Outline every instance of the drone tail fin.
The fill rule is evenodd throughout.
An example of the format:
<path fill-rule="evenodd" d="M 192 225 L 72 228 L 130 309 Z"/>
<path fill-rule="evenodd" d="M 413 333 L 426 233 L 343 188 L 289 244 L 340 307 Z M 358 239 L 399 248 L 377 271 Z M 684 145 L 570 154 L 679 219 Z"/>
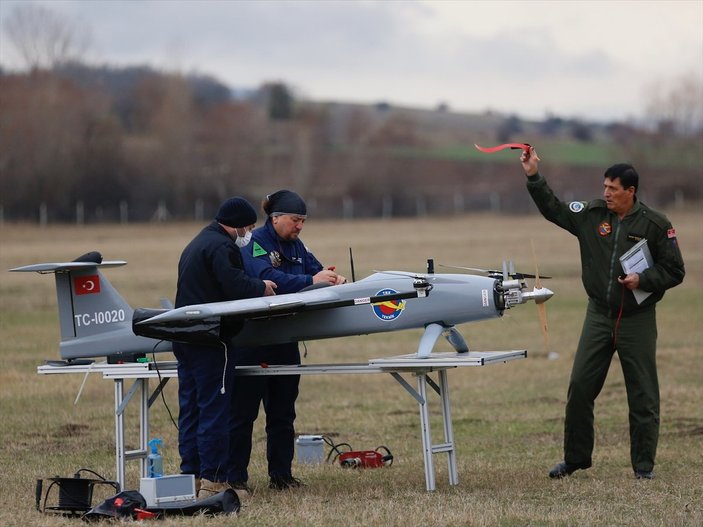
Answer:
<path fill-rule="evenodd" d="M 54 273 L 55 279 L 60 331 L 61 335 L 60 350 L 61 358 L 69 361 L 77 358 L 100 357 L 114 355 L 123 356 L 170 350 L 170 345 L 152 339 L 136 336 L 131 329 L 133 309 L 98 269 L 126 265 L 125 261 L 102 261 L 102 256 L 95 251 L 82 256 L 71 262 L 34 264 L 9 270 L 17 272 L 37 272 L 41 274 Z"/>

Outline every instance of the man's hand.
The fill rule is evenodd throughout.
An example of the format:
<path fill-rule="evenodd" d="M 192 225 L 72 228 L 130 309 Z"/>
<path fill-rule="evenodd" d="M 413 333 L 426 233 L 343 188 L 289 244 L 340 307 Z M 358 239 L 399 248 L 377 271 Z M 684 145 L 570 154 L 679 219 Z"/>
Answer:
<path fill-rule="evenodd" d="M 626 288 L 631 290 L 638 289 L 640 280 L 638 273 L 630 273 L 623 278 L 618 276 L 618 282 L 626 287 Z"/>
<path fill-rule="evenodd" d="M 277 284 L 274 282 L 270 280 L 263 280 L 263 283 L 264 281 L 266 288 L 265 286 L 264 296 L 272 296 L 276 294 L 274 290 L 277 288 Z"/>
<path fill-rule="evenodd" d="M 533 146 L 527 151 L 523 150 L 520 159 L 526 176 L 532 176 L 538 173 L 538 163 L 540 160 Z"/>
<path fill-rule="evenodd" d="M 346 283 L 346 278 L 340 275 L 339 275 L 330 268 L 322 270 L 313 276 L 313 284 L 322 282 L 326 282 L 332 285 L 338 285 Z"/>

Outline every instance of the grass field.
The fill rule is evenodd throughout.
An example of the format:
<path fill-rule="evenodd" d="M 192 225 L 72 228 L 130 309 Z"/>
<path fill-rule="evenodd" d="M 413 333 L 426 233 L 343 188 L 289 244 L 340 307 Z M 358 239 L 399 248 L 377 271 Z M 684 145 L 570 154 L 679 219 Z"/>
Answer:
<path fill-rule="evenodd" d="M 425 492 L 417 403 L 388 375 L 303 376 L 296 425 L 297 433 L 322 433 L 363 450 L 387 444 L 396 458 L 391 468 L 356 472 L 329 465 L 293 467 L 306 486 L 293 492 L 273 492 L 267 488 L 264 432 L 257 421 L 250 482 L 258 489 L 236 518 L 189 518 L 165 520 L 162 525 L 404 526 L 409 525 L 630 525 L 703 525 L 703 238 L 700 211 L 668 211 L 678 233 L 687 269 L 685 284 L 669 292 L 658 308 L 659 341 L 658 356 L 662 402 L 662 422 L 655 481 L 635 481 L 630 467 L 626 398 L 617 356 L 596 406 L 596 445 L 593 468 L 561 481 L 551 481 L 545 474 L 561 457 L 563 414 L 568 377 L 585 307 L 576 242 L 571 236 L 537 216 L 502 217 L 471 215 L 445 219 L 337 222 L 309 221 L 302 236 L 321 261 L 349 277 L 348 248 L 353 247 L 357 279 L 378 268 L 424 272 L 427 257 L 439 264 L 494 268 L 509 257 L 526 273 L 534 269 L 530 240 L 534 240 L 541 273 L 555 277 L 547 285 L 557 293 L 547 304 L 552 351 L 559 352 L 558 360 L 547 360 L 534 305 L 517 306 L 500 319 L 460 327 L 472 350 L 528 348 L 527 360 L 449 371 L 455 437 L 458 451 L 459 486 L 448 486 L 445 455 L 435 455 L 438 489 L 432 493 Z M 58 328 L 53 277 L 4 271 L 18 265 L 71 259 L 91 250 L 100 250 L 106 259 L 125 259 L 130 265 L 103 272 L 133 306 L 158 307 L 161 296 L 173 299 L 177 259 L 183 247 L 202 225 L 191 224 L 39 228 L 7 224 L 0 226 L 0 489 L 0 526 L 75 525 L 80 520 L 43 515 L 34 510 L 35 479 L 69 475 L 84 467 L 114 478 L 113 385 L 94 374 L 88 377 L 77 405 L 73 404 L 83 376 L 40 377 L 35 370 L 46 359 L 58 359 Z M 407 332 L 308 342 L 306 362 L 359 362 L 371 358 L 414 352 L 420 332 Z M 166 473 L 178 473 L 177 434 L 161 401 L 157 401 L 151 410 L 151 437 L 163 437 Z M 127 424 L 127 449 L 136 447 L 137 415 L 130 415 Z M 164 390 L 169 408 L 177 415 L 176 382 Z M 138 488 L 137 462 L 128 462 L 128 488 Z M 436 438 L 442 430 L 438 419 L 432 423 Z"/>

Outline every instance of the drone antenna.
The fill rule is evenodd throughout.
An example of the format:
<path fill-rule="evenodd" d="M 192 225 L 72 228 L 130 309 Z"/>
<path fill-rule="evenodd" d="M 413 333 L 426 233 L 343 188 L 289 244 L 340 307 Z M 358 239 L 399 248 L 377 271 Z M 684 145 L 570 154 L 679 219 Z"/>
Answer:
<path fill-rule="evenodd" d="M 427 273 L 430 274 L 434 274 L 434 260 L 432 259 L 427 259 Z"/>
<path fill-rule="evenodd" d="M 351 270 L 351 274 L 352 282 L 355 282 L 355 276 L 354 265 L 353 260 L 352 249 L 350 246 L 349 248 L 350 266 Z"/>

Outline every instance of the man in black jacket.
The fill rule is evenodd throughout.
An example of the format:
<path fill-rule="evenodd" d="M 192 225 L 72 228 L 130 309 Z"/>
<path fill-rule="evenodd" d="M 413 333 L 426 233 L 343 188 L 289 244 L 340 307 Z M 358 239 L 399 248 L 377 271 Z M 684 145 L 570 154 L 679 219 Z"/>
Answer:
<path fill-rule="evenodd" d="M 564 459 L 548 473 L 551 478 L 560 478 L 591 466 L 594 443 L 594 403 L 604 384 L 613 355 L 617 351 L 625 380 L 629 410 L 631 464 L 637 479 L 652 479 L 659 432 L 660 399 L 656 363 L 656 303 L 663 297 L 666 290 L 681 283 L 686 274 L 675 231 L 667 218 L 637 199 L 639 176 L 630 164 L 616 164 L 605 170 L 603 199 L 565 203 L 557 198 L 538 171 L 538 157 L 533 147 L 522 153 L 521 160 L 527 179 L 528 191 L 544 217 L 577 237 L 581 250 L 582 281 L 589 299 L 582 332 L 575 356 L 568 390 L 564 430 Z M 651 254 L 652 264 L 624 274 L 620 257 L 642 240 Z"/>
<path fill-rule="evenodd" d="M 174 343 L 174 353 L 178 361 L 179 397 L 179 449 L 182 473 L 193 474 L 198 480 L 200 497 L 227 489 L 227 461 L 229 450 L 229 434 L 230 404 L 234 381 L 233 362 L 227 335 L 223 335 L 222 347 L 194 344 Z M 222 203 L 215 219 L 208 225 L 186 246 L 179 260 L 176 307 L 213 302 L 241 299 L 274 294 L 275 285 L 272 281 L 251 278 L 244 272 L 240 247 L 245 247 L 258 216 L 252 206 L 244 198 L 234 197 Z"/>

